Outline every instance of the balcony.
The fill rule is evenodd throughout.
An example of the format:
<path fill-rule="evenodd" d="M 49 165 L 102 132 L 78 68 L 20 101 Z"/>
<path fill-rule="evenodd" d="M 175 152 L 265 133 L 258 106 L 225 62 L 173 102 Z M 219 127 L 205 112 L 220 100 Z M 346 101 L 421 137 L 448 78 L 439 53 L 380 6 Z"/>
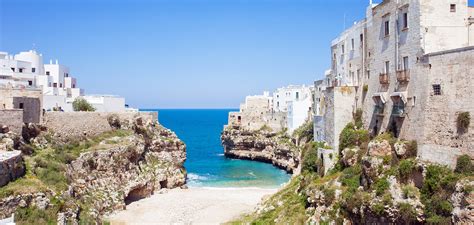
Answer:
<path fill-rule="evenodd" d="M 393 105 L 392 114 L 393 116 L 400 117 L 404 117 L 405 115 L 405 106 L 401 104 L 399 105 Z"/>
<path fill-rule="evenodd" d="M 378 104 L 376 105 L 375 106 L 374 111 L 374 115 L 382 117 L 384 116 L 384 111 L 385 105 L 383 104 Z"/>
<path fill-rule="evenodd" d="M 410 71 L 408 70 L 401 70 L 396 72 L 397 81 L 400 83 L 405 83 L 409 81 L 410 79 Z"/>
<path fill-rule="evenodd" d="M 381 84 L 385 85 L 389 84 L 389 74 L 387 73 L 380 73 L 379 78 L 380 85 Z"/>

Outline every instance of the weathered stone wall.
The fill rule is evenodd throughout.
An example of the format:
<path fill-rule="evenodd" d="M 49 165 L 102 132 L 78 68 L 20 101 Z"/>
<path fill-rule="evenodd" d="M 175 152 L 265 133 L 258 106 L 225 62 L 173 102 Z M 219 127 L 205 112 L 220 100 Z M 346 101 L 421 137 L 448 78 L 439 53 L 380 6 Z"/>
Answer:
<path fill-rule="evenodd" d="M 6 126 L 10 129 L 9 130 L 17 134 L 21 134 L 22 129 L 23 125 L 23 110 L 13 109 L 10 110 L 0 110 L 0 126 Z"/>
<path fill-rule="evenodd" d="M 21 151 L 15 151 L 0 151 L 0 187 L 1 187 L 18 178 L 24 175 L 25 173 L 25 167 L 23 159 L 21 155 Z"/>
<path fill-rule="evenodd" d="M 455 165 L 455 158 L 461 154 L 467 154 L 474 158 L 474 103 L 473 99 L 474 95 L 474 83 L 472 75 L 474 74 L 474 47 L 471 47 L 430 54 L 423 57 L 421 62 L 416 68 L 416 73 L 422 75 L 417 77 L 416 88 L 409 90 L 417 99 L 413 106 L 405 119 L 401 132 L 401 137 L 407 139 L 415 137 L 419 145 L 419 156 L 424 160 L 439 162 L 453 166 Z M 471 116 L 471 122 L 469 128 L 465 131 L 458 130 L 456 122 L 459 112 L 469 112 Z M 441 89 L 441 95 L 434 95 L 433 85 L 440 85 Z"/>
<path fill-rule="evenodd" d="M 153 121 L 157 121 L 158 115 L 156 112 L 128 112 L 116 113 L 94 112 L 46 112 L 44 118 L 43 125 L 47 127 L 47 129 L 53 132 L 58 139 L 66 140 L 80 138 L 91 137 L 114 129 L 109 125 L 108 118 L 113 115 L 117 116 L 122 124 L 132 124 L 135 117 L 141 116 L 145 124 Z"/>
<path fill-rule="evenodd" d="M 355 107 L 356 87 L 351 87 L 348 86 L 344 87 L 334 87 L 326 89 L 326 112 L 324 115 L 324 121 L 325 128 L 326 140 L 327 144 L 335 149 L 338 149 L 339 143 L 339 136 L 341 132 L 347 124 L 352 121 L 353 117 L 353 112 L 355 111 Z"/>
<path fill-rule="evenodd" d="M 24 115 L 23 113 L 24 122 L 29 123 L 37 123 L 41 121 L 42 113 L 42 106 L 43 98 L 42 91 L 39 89 L 12 88 L 11 88 L 0 88 L 0 109 L 19 109 L 23 106 Z"/>

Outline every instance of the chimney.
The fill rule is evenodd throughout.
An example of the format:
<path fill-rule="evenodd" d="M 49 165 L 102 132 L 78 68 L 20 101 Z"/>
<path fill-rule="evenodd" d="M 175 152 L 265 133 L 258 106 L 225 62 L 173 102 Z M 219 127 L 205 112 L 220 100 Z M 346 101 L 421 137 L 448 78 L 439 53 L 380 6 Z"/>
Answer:
<path fill-rule="evenodd" d="M 58 65 L 58 59 L 56 59 L 55 62 L 56 65 Z"/>
<path fill-rule="evenodd" d="M 49 64 L 52 64 L 52 60 L 51 58 Z"/>

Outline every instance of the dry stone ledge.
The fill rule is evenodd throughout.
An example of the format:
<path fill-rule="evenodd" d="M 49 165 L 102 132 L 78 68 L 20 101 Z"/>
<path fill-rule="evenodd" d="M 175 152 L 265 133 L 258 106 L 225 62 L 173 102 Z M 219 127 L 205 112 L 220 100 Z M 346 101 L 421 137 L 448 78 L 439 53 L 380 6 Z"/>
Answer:
<path fill-rule="evenodd" d="M 25 166 L 21 153 L 21 151 L 16 150 L 14 151 L 0 151 L 0 187 L 5 185 L 14 180 L 24 175 L 25 173 Z"/>

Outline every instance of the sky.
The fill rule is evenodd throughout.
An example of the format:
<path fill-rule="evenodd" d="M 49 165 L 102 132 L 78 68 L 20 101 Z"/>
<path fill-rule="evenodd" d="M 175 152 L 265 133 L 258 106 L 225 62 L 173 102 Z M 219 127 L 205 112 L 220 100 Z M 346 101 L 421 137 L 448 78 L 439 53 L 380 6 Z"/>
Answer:
<path fill-rule="evenodd" d="M 330 67 L 330 44 L 346 27 L 363 18 L 370 0 L 149 0 L 0 0 L 0 50 L 12 54 L 33 49 L 43 54 L 45 63 L 56 59 L 71 69 L 71 75 L 78 79 L 78 85 L 89 94 L 112 94 L 125 97 L 128 105 L 138 108 L 237 108 L 247 95 L 257 94 L 291 84 L 312 84 L 314 80 L 322 78 L 325 70 Z"/>

